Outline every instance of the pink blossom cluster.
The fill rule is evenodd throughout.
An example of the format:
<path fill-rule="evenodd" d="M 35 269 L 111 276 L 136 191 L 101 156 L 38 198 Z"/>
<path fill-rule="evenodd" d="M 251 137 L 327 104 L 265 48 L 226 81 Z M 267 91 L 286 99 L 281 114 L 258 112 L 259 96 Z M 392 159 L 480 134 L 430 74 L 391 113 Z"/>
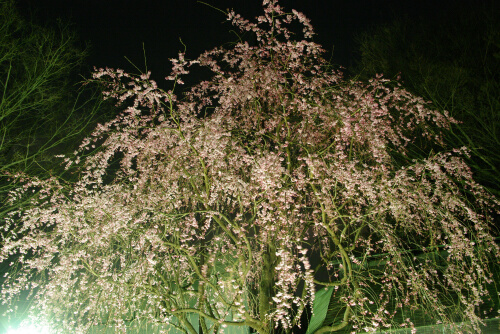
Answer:
<path fill-rule="evenodd" d="M 57 180 L 22 179 L 23 186 L 11 194 L 14 201 L 28 191 L 38 190 L 38 198 L 9 219 L 4 237 L 0 260 L 6 260 L 17 254 L 19 266 L 13 266 L 1 291 L 3 302 L 13 306 L 17 295 L 24 290 L 33 290 L 33 317 L 43 317 L 63 332 L 85 333 L 92 326 L 106 324 L 123 334 L 131 323 L 146 321 L 161 326 L 174 323 L 195 334 L 187 316 L 196 313 L 204 330 L 217 331 L 226 326 L 248 326 L 263 334 L 278 326 L 288 330 L 299 325 L 304 307 L 313 307 L 316 289 L 335 285 L 334 298 L 342 313 L 330 327 L 373 330 L 391 327 L 397 313 L 417 305 L 434 308 L 437 322 L 451 319 L 441 294 L 451 291 L 459 296 L 458 305 L 476 325 L 480 320 L 477 310 L 487 294 L 484 283 L 490 280 L 489 255 L 500 255 L 493 238 L 492 216 L 499 211 L 500 203 L 474 182 L 470 170 L 462 160 L 463 150 L 447 151 L 442 145 L 442 134 L 454 120 L 403 89 L 400 84 L 378 77 L 367 83 L 346 80 L 321 57 L 323 50 L 309 39 L 314 34 L 309 20 L 300 12 L 286 13 L 276 0 L 263 0 L 264 14 L 253 24 L 231 11 L 228 18 L 238 28 L 256 33 L 259 46 L 240 43 L 230 50 L 216 48 L 189 62 L 180 54 L 168 79 L 180 85 L 190 66 L 201 65 L 213 71 L 213 78 L 193 86 L 182 98 L 161 89 L 145 74 L 137 76 L 109 68 L 96 70 L 94 79 L 105 86 L 105 96 L 128 106 L 113 120 L 98 127 L 64 163 L 80 165 L 80 180 L 72 184 Z M 442 151 L 416 160 L 408 154 L 418 138 L 438 146 Z M 295 19 L 304 26 L 304 40 L 294 41 L 287 27 Z M 446 251 L 445 266 L 429 259 L 439 249 Z M 371 293 L 375 285 L 383 288 L 377 296 Z M 368 262 L 377 254 L 377 268 Z M 416 250 L 430 257 L 417 256 Z"/>

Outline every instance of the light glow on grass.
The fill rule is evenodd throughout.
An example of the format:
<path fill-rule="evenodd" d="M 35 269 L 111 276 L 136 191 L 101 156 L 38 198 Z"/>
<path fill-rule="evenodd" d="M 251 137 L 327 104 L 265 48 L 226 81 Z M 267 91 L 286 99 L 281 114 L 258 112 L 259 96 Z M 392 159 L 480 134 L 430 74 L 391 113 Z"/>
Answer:
<path fill-rule="evenodd" d="M 9 329 L 6 334 L 51 334 L 50 330 L 48 326 L 29 324 L 25 324 L 27 325 L 22 325 L 15 329 Z"/>

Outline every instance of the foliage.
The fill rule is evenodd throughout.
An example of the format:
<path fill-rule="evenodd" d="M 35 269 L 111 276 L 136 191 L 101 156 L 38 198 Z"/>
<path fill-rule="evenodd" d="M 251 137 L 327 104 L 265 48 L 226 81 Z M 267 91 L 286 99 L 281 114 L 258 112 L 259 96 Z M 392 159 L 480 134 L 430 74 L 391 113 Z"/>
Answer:
<path fill-rule="evenodd" d="M 79 65 L 86 54 L 73 46 L 75 37 L 68 31 L 66 27 L 62 27 L 59 33 L 25 22 L 20 18 L 15 10 L 13 1 L 2 1 L 0 19 L 2 33 L 0 43 L 0 67 L 2 75 L 2 96 L 0 108 L 1 136 L 0 148 L 3 170 L 20 165 L 24 168 L 30 163 L 37 150 L 44 147 L 44 143 L 48 143 L 51 135 L 61 131 L 61 124 L 67 116 L 62 112 L 53 111 L 63 104 L 69 104 L 65 99 L 72 97 L 66 95 L 69 89 L 68 76 Z"/>
<path fill-rule="evenodd" d="M 147 74 L 131 75 L 121 70 L 98 69 L 93 78 L 106 86 L 105 96 L 127 106 L 116 119 L 98 126 L 73 155 L 65 157 L 66 168 L 81 164 L 79 181 L 73 183 L 54 178 L 41 179 L 20 174 L 14 179 L 22 186 L 10 194 L 13 202 L 35 190 L 35 199 L 6 221 L 11 231 L 17 217 L 23 222 L 15 232 L 4 236 L 0 260 L 18 254 L 2 290 L 2 300 L 11 304 L 22 290 L 32 291 L 34 320 L 49 321 L 60 332 L 84 333 L 101 323 L 121 333 L 141 322 L 156 323 L 159 329 L 169 331 L 168 323 L 192 334 L 199 332 L 189 317 L 197 314 L 202 333 L 221 332 L 226 326 L 247 326 L 262 334 L 281 330 L 289 333 L 298 325 L 305 307 L 313 307 L 316 290 L 333 286 L 332 301 L 339 307 L 339 316 L 319 327 L 316 333 L 346 329 L 367 332 L 396 325 L 414 327 L 410 317 L 402 324 L 393 323 L 394 316 L 411 314 L 411 309 L 428 310 L 435 322 L 451 322 L 467 318 L 478 328 L 478 308 L 486 296 L 485 283 L 490 281 L 489 255 L 500 255 L 493 239 L 492 218 L 500 204 L 471 179 L 471 171 L 463 160 L 466 149 L 443 150 L 424 159 L 412 160 L 407 153 L 417 137 L 439 146 L 443 144 L 441 131 L 456 122 L 448 115 L 429 108 L 422 99 L 411 94 L 396 83 L 377 76 L 366 83 L 346 80 L 321 57 L 322 47 L 310 41 L 313 31 L 308 19 L 300 12 L 285 13 L 276 1 L 263 0 L 264 14 L 253 23 L 230 11 L 227 18 L 240 30 L 256 32 L 257 46 L 239 43 L 231 49 L 215 48 L 193 61 L 172 58 L 174 89 L 163 92 Z M 181 99 L 173 92 L 193 65 L 205 66 L 213 72 L 211 80 L 198 83 Z M 303 24 L 302 39 L 294 40 L 287 27 L 295 20 Z M 377 266 L 370 265 L 376 255 Z"/>
<path fill-rule="evenodd" d="M 461 122 L 452 126 L 452 131 L 445 135 L 446 141 L 454 145 L 467 146 L 471 151 L 471 158 L 467 158 L 467 163 L 472 167 L 475 179 L 495 194 L 500 196 L 500 153 L 498 149 L 500 145 L 500 77 L 500 24 L 498 15 L 500 8 L 495 1 L 488 1 L 480 5 L 474 4 L 472 8 L 458 5 L 447 15 L 443 15 L 439 21 L 427 20 L 397 20 L 385 26 L 376 28 L 358 36 L 358 42 L 360 59 L 353 72 L 360 73 L 361 77 L 368 78 L 380 72 L 389 77 L 401 76 L 406 88 L 418 95 L 431 100 L 435 107 L 441 110 L 448 110 L 453 117 Z"/>
<path fill-rule="evenodd" d="M 45 176 L 50 173 L 60 176 L 63 171 L 58 161 L 54 163 L 53 154 L 73 151 L 77 145 L 94 127 L 98 118 L 105 119 L 104 105 L 98 97 L 100 92 L 90 89 L 77 91 L 74 87 L 76 70 L 80 69 L 86 56 L 86 51 L 76 47 L 76 37 L 69 27 L 60 23 L 58 31 L 35 25 L 22 19 L 15 9 L 14 1 L 2 0 L 0 4 L 0 78 L 1 88 L 0 113 L 0 218 L 14 208 L 5 203 L 8 191 L 13 188 L 5 176 L 20 171 L 28 172 L 32 175 Z M 81 95 L 88 97 L 87 101 L 82 101 Z"/>
<path fill-rule="evenodd" d="M 8 193 L 17 186 L 10 178 L 13 174 L 22 171 L 43 178 L 52 175 L 69 179 L 76 177 L 65 170 L 58 160 L 53 158 L 54 154 L 73 152 L 78 146 L 79 142 L 91 132 L 99 120 L 110 119 L 109 113 L 113 110 L 100 97 L 101 91 L 93 87 L 78 90 L 74 85 L 78 78 L 77 71 L 82 69 L 87 52 L 77 47 L 77 38 L 68 25 L 59 22 L 58 29 L 49 29 L 24 20 L 20 16 L 15 7 L 15 1 L 0 0 L 0 167 L 0 225 L 3 235 L 20 229 L 19 221 L 9 225 L 4 224 L 5 218 L 29 203 L 36 194 L 26 194 L 21 201 L 8 202 Z M 19 321 L 23 310 L 21 306 L 17 313 L 18 317 L 10 320 L 11 325 Z M 7 266 L 7 262 L 0 267 L 1 283 Z M 23 296 L 19 296 L 21 301 L 16 305 L 22 305 Z"/>

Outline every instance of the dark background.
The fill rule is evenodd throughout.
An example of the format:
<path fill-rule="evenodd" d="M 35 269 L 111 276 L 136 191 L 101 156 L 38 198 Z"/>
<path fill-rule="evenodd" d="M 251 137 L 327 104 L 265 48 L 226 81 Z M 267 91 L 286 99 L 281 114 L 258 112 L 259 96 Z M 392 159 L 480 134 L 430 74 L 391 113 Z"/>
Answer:
<path fill-rule="evenodd" d="M 164 77 L 169 74 L 170 68 L 169 58 L 176 57 L 178 52 L 184 48 L 179 39 L 180 37 L 187 47 L 186 57 L 193 60 L 202 52 L 236 39 L 236 35 L 230 31 L 232 27 L 222 12 L 194 0 L 23 0 L 17 2 L 20 13 L 26 18 L 43 25 L 55 25 L 58 18 L 71 22 L 81 40 L 82 46 L 90 41 L 91 53 L 88 59 L 89 71 L 93 66 L 119 68 L 137 72 L 124 57 L 127 57 L 142 70 L 145 70 L 142 44 L 144 43 L 148 67 L 153 72 L 152 77 L 161 85 Z M 325 58 L 330 59 L 333 64 L 349 67 L 356 56 L 353 38 L 361 32 L 397 18 L 409 18 L 421 20 L 438 21 L 447 16 L 452 16 L 458 11 L 466 11 L 468 7 L 477 5 L 477 1 L 420 0 L 416 1 L 388 0 L 283 0 L 278 3 L 288 11 L 293 8 L 310 18 L 317 34 L 313 39 L 327 50 Z M 251 20 L 262 13 L 262 0 L 205 0 L 213 6 L 222 9 L 233 8 L 245 18 Z"/>

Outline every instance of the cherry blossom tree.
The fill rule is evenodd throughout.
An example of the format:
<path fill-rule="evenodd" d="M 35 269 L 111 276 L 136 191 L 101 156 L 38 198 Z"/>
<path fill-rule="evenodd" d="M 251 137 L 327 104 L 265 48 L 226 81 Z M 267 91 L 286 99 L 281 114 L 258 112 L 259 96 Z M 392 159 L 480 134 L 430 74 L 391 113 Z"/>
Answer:
<path fill-rule="evenodd" d="M 241 326 L 260 333 L 296 331 L 305 308 L 314 308 L 315 295 L 325 289 L 330 292 L 330 304 L 337 306 L 339 315 L 309 331 L 317 333 L 336 331 L 369 332 L 392 327 L 415 327 L 411 315 L 398 324 L 399 316 L 427 310 L 436 323 L 451 323 L 468 318 L 476 331 L 481 318 L 478 309 L 487 295 L 486 284 L 491 281 L 490 255 L 500 255 L 494 240 L 493 218 L 500 203 L 475 183 L 462 157 L 467 154 L 466 148 L 444 148 L 441 135 L 455 120 L 430 108 L 424 101 L 403 89 L 398 83 L 377 77 L 366 83 L 346 80 L 322 58 L 322 48 L 310 40 L 314 32 L 308 19 L 299 11 L 285 12 L 275 0 L 263 0 L 264 14 L 252 23 L 229 10 L 228 20 L 243 31 L 253 31 L 257 37 L 256 47 L 240 42 L 230 49 L 216 48 L 189 62 L 181 52 L 172 62 L 172 91 L 161 90 L 148 74 L 134 75 L 108 68 L 96 70 L 93 78 L 104 85 L 107 97 L 126 107 L 116 119 L 99 126 L 64 163 L 81 168 L 78 182 L 68 184 L 56 178 L 42 179 L 18 175 L 19 189 L 10 194 L 13 202 L 34 191 L 37 195 L 30 205 L 12 215 L 6 223 L 12 233 L 4 234 L 0 260 L 16 258 L 2 290 L 2 300 L 12 305 L 21 290 L 32 291 L 33 318 L 49 322 L 59 332 L 85 333 L 94 326 L 106 325 L 123 334 L 141 322 L 155 325 L 160 333 L 178 329 L 188 333 L 214 333 Z M 211 69 L 213 77 L 194 86 L 181 98 L 173 92 L 193 65 Z M 415 159 L 410 153 L 415 146 L 428 150 L 427 159 Z M 296 20 L 304 27 L 294 35 L 288 28 Z"/>

